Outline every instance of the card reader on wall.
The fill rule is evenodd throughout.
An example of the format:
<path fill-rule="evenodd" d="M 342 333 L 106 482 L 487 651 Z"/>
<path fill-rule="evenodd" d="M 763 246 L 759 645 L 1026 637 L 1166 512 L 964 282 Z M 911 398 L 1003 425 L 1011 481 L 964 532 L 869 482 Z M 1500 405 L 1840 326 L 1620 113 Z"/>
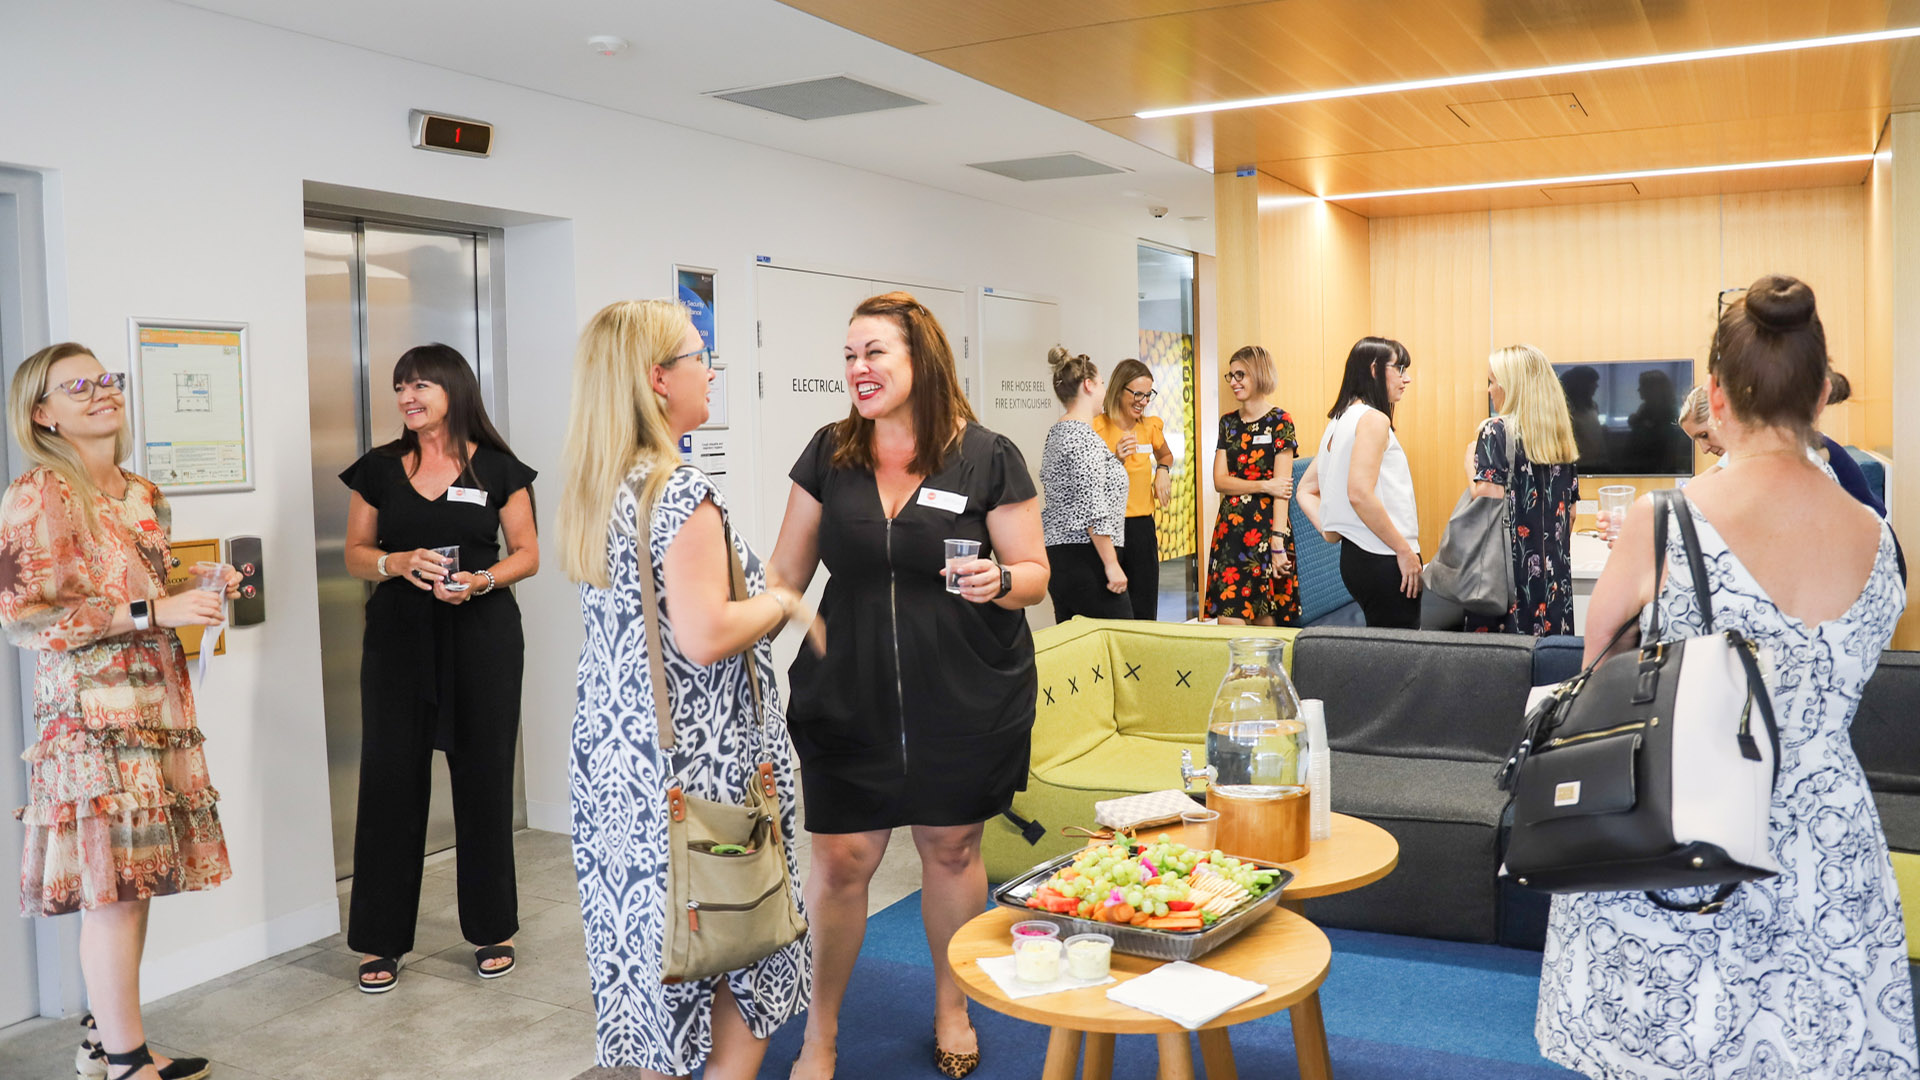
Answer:
<path fill-rule="evenodd" d="M 262 541 L 257 536 L 240 536 L 227 539 L 227 562 L 240 572 L 239 596 L 232 601 L 231 621 L 233 626 L 241 627 L 259 624 L 265 620 L 264 572 L 262 562 Z"/>

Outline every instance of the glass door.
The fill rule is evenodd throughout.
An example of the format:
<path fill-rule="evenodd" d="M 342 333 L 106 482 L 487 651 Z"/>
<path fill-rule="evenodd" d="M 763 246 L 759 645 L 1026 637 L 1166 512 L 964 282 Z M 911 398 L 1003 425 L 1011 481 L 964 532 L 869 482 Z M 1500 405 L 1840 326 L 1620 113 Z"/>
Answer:
<path fill-rule="evenodd" d="M 1162 418 L 1167 441 L 1175 456 L 1170 505 L 1156 508 L 1155 519 L 1160 558 L 1158 620 L 1178 622 L 1197 617 L 1199 610 L 1200 478 L 1213 453 L 1198 422 L 1195 356 L 1195 260 L 1192 253 L 1142 243 L 1138 247 L 1139 359 L 1150 368 L 1157 393 L 1147 413 Z"/>

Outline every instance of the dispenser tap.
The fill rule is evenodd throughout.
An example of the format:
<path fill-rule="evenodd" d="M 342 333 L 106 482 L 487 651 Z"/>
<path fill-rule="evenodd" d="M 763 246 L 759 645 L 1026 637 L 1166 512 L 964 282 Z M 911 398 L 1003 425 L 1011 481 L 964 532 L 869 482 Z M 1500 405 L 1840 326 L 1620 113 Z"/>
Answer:
<path fill-rule="evenodd" d="M 1196 768 L 1193 764 L 1191 749 L 1182 749 L 1180 772 L 1183 790 L 1191 786 L 1196 779 L 1205 779 L 1210 783 L 1217 778 L 1217 770 L 1211 765 Z"/>

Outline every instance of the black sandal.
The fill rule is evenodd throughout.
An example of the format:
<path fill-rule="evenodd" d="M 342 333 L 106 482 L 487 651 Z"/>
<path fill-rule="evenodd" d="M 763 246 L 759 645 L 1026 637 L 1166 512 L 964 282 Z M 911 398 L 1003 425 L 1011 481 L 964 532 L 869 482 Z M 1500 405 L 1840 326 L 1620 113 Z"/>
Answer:
<path fill-rule="evenodd" d="M 207 1059 L 190 1057 L 177 1057 L 158 1072 L 162 1080 L 202 1080 L 211 1074 L 211 1064 Z"/>
<path fill-rule="evenodd" d="M 102 1080 L 107 1076 L 108 1070 L 105 1060 L 105 1054 L 99 1039 L 96 1020 L 92 1013 L 88 1012 L 79 1020 L 85 1033 L 76 1054 L 75 1067 L 76 1075 L 83 1080 Z"/>
<path fill-rule="evenodd" d="M 512 971 L 516 963 L 514 945 L 493 945 L 476 948 L 475 953 L 476 970 L 480 977 L 487 979 L 497 978 L 505 975 Z M 484 966 L 487 961 L 505 958 L 508 962 L 503 966 L 490 969 Z"/>
<path fill-rule="evenodd" d="M 362 962 L 358 969 L 358 987 L 363 993 L 378 994 L 392 990 L 397 983 L 400 966 L 400 957 L 382 957 Z M 386 979 L 374 980 L 369 977 L 382 974 L 387 975 Z"/>

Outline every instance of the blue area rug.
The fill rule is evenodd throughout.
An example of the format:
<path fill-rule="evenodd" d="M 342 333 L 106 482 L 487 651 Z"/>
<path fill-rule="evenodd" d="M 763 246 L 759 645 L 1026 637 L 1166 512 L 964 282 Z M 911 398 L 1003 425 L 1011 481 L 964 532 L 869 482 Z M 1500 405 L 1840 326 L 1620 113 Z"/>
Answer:
<path fill-rule="evenodd" d="M 1545 1061 L 1538 1055 L 1532 1034 L 1541 954 L 1528 951 L 1329 929 L 1335 957 L 1320 994 L 1335 1075 L 1344 1080 L 1544 1080 L 1578 1076 Z M 873 916 L 843 1009 L 839 1077 L 846 1079 L 940 1076 L 932 1066 L 932 972 L 916 893 Z M 1031 1080 L 1042 1072 L 1047 1030 L 974 1005 L 971 1012 L 984 1050 L 977 1080 Z M 1232 1028 L 1236 1060 L 1243 1077 L 1297 1077 L 1290 1026 L 1285 1013 Z M 1115 1080 L 1152 1080 L 1158 1055 L 1152 1036 L 1121 1036 L 1116 1042 Z M 775 1034 L 761 1075 L 768 1080 L 784 1080 L 800 1046 L 804 1023 L 797 1019 Z"/>

